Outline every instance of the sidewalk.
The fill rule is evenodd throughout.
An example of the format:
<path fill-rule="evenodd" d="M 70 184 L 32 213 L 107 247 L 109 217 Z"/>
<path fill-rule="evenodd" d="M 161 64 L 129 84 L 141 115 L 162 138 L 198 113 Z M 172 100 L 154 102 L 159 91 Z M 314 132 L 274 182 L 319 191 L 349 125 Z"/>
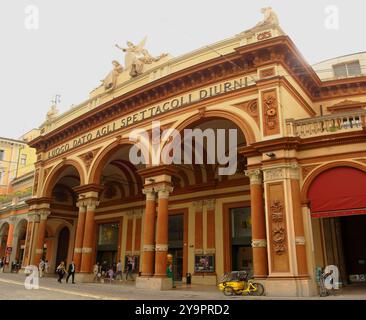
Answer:
<path fill-rule="evenodd" d="M 2 296 L 3 284 L 14 289 L 7 290 L 5 299 L 55 299 L 69 299 L 77 298 L 88 299 L 137 300 L 189 300 L 193 299 L 202 300 L 285 300 L 289 299 L 304 300 L 339 300 L 343 299 L 350 300 L 366 300 L 366 286 L 349 286 L 341 290 L 335 296 L 321 297 L 272 297 L 264 296 L 260 297 L 248 296 L 239 296 L 227 297 L 214 286 L 177 284 L 177 288 L 165 291 L 155 291 L 143 289 L 136 289 L 134 281 L 123 282 L 123 281 L 111 284 L 107 283 L 78 283 L 74 284 L 70 283 L 66 284 L 64 279 L 63 283 L 58 283 L 56 277 L 46 277 L 39 280 L 40 290 L 27 290 L 24 286 L 25 274 L 20 274 L 0 273 L 0 300 Z M 10 293 L 14 292 L 17 296 L 12 297 Z"/>

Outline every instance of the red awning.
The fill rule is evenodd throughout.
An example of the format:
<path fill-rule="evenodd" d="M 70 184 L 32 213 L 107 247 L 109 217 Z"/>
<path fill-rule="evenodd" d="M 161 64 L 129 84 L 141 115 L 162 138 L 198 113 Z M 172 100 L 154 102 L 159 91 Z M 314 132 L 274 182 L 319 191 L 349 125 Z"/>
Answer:
<path fill-rule="evenodd" d="M 308 197 L 310 201 L 310 205 L 312 217 L 328 217 L 361 214 L 366 214 L 366 175 L 363 171 L 348 167 L 338 167 L 323 172 L 314 180 L 309 189 L 308 193 Z"/>

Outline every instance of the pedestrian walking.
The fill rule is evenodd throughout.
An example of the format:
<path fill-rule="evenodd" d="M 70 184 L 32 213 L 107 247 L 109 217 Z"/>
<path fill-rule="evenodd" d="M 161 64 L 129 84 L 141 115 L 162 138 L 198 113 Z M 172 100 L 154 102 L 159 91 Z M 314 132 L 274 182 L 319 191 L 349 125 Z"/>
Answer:
<path fill-rule="evenodd" d="M 73 261 L 69 264 L 68 269 L 68 274 L 66 280 L 66 282 L 67 284 L 70 277 L 71 275 L 72 279 L 72 283 L 75 284 L 74 278 L 75 276 L 76 267 L 74 263 L 74 261 Z"/>
<path fill-rule="evenodd" d="M 44 271 L 45 269 L 45 274 L 48 274 L 49 272 L 49 264 L 48 260 L 45 260 Z"/>
<path fill-rule="evenodd" d="M 133 265 L 131 261 L 129 260 L 128 260 L 126 268 L 126 276 L 125 280 L 127 281 L 128 280 L 128 276 L 130 276 L 132 279 L 133 281 L 134 279 L 132 275 Z"/>
<path fill-rule="evenodd" d="M 58 282 L 62 283 L 62 280 L 66 272 L 65 265 L 64 261 L 61 261 L 61 262 L 57 268 L 56 271 L 59 277 L 58 280 Z"/>
<path fill-rule="evenodd" d="M 102 279 L 101 278 L 101 267 L 98 261 L 94 266 L 93 269 L 94 276 L 93 281 L 98 280 Z"/>
<path fill-rule="evenodd" d="M 123 271 L 121 260 L 119 260 L 116 267 L 116 281 L 118 277 L 120 281 L 121 280 L 122 280 L 123 275 L 122 274 L 122 269 Z"/>
<path fill-rule="evenodd" d="M 42 278 L 45 270 L 45 261 L 43 259 L 42 257 L 39 263 L 39 277 Z"/>

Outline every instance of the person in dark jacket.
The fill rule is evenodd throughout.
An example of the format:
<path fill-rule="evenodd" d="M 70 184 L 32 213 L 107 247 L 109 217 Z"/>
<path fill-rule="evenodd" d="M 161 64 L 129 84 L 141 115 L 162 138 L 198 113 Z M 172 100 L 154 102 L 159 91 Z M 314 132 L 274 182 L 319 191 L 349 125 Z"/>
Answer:
<path fill-rule="evenodd" d="M 76 270 L 76 267 L 74 261 L 73 261 L 69 264 L 68 269 L 68 275 L 66 279 L 66 282 L 67 284 L 70 277 L 70 276 L 72 277 L 72 281 L 73 285 L 75 283 L 74 279 Z"/>

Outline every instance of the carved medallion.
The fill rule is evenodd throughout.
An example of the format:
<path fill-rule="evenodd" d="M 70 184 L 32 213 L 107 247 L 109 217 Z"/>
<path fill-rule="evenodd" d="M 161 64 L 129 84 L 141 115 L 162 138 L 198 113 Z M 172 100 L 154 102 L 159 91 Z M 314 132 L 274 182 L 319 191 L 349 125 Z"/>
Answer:
<path fill-rule="evenodd" d="M 278 104 L 276 91 L 274 88 L 273 90 L 262 92 L 262 105 L 263 121 L 263 125 L 264 135 L 271 135 L 280 133 L 279 123 L 278 108 Z"/>

